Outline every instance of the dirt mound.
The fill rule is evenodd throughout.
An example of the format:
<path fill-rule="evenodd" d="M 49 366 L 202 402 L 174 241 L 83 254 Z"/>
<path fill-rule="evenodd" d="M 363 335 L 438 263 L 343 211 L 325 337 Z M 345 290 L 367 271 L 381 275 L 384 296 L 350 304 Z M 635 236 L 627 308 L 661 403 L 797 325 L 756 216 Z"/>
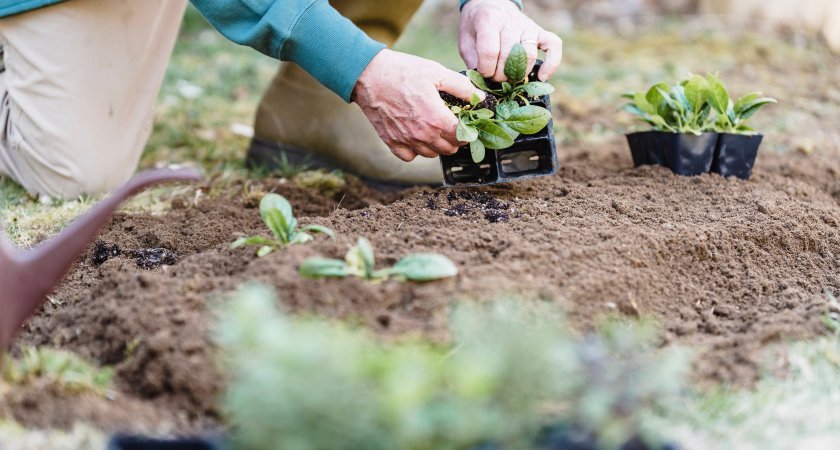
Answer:
<path fill-rule="evenodd" d="M 244 282 L 254 280 L 274 285 L 286 309 L 349 320 L 372 328 L 387 338 L 417 332 L 435 339 L 446 339 L 446 315 L 452 302 L 515 295 L 563 304 L 574 326 L 584 331 L 606 313 L 655 318 L 663 325 L 665 342 L 684 343 L 703 351 L 694 371 L 699 380 L 749 385 L 755 379 L 757 350 L 773 340 L 809 337 L 823 332 L 824 290 L 840 291 L 840 207 L 836 202 L 838 162 L 764 154 L 752 182 L 728 180 L 712 175 L 684 179 L 654 166 L 632 170 L 624 143 L 617 142 L 598 152 L 570 149 L 557 176 L 510 185 L 468 190 L 426 190 L 372 200 L 355 185 L 331 197 L 270 181 L 264 187 L 290 197 L 303 222 L 330 226 L 340 234 L 335 242 L 321 237 L 309 245 L 292 247 L 257 260 L 252 249 L 229 250 L 229 243 L 244 234 L 266 233 L 248 189 L 235 185 L 219 199 L 176 202 L 179 208 L 162 217 L 118 215 L 100 241 L 126 249 L 165 249 L 175 254 L 177 264 L 142 270 L 131 255 L 117 255 L 97 265 L 93 247 L 52 297 L 62 304 L 49 306 L 30 323 L 19 344 L 57 345 L 116 367 L 120 392 L 133 401 L 141 401 L 202 428 L 219 418 L 214 404 L 223 382 L 215 366 L 207 331 L 212 318 L 208 305 Z M 371 238 L 382 264 L 391 264 L 409 252 L 435 251 L 448 255 L 462 269 L 458 278 L 427 284 L 402 284 L 392 281 L 374 285 L 357 280 L 305 280 L 296 275 L 301 260 L 314 255 L 341 257 L 360 234 Z"/>

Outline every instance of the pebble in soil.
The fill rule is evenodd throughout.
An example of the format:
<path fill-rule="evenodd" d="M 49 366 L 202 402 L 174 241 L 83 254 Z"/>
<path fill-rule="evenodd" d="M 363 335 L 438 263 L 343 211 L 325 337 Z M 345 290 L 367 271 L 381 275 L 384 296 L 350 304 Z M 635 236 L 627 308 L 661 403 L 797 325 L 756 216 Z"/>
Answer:
<path fill-rule="evenodd" d="M 134 260 L 138 267 L 148 270 L 154 269 L 164 265 L 174 265 L 177 261 L 177 256 L 173 251 L 163 248 L 151 248 L 131 250 L 124 250 L 117 244 L 110 245 L 99 240 L 95 245 L 91 257 L 91 261 L 95 266 L 99 266 L 110 259 L 124 255 Z"/>
<path fill-rule="evenodd" d="M 443 209 L 445 215 L 451 217 L 460 217 L 467 216 L 477 213 L 483 215 L 484 219 L 491 223 L 508 222 L 510 219 L 511 205 L 496 198 L 486 192 L 465 190 L 459 192 L 453 191 L 449 191 L 446 196 L 446 200 L 449 206 Z M 438 202 L 430 196 L 427 200 L 426 208 L 432 210 L 438 210 Z"/>

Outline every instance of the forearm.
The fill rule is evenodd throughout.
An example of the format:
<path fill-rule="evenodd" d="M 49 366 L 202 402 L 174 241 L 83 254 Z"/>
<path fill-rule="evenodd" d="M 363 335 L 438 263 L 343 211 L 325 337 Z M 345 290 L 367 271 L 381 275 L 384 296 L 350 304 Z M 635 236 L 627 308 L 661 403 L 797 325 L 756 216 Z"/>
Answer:
<path fill-rule="evenodd" d="M 358 78 L 376 54 L 383 49 L 384 45 L 370 38 L 350 21 L 342 16 L 324 0 L 191 0 L 198 10 L 225 36 L 235 42 L 252 47 L 261 52 L 275 58 L 296 63 L 329 89 L 348 101 Z"/>

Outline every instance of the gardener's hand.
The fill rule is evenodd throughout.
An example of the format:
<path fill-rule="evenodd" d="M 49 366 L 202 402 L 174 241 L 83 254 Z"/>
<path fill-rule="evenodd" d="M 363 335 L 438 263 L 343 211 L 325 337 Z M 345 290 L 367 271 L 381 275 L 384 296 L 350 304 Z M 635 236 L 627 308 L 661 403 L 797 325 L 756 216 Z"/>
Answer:
<path fill-rule="evenodd" d="M 540 48 L 546 52 L 546 57 L 537 78 L 545 82 L 559 67 L 562 57 L 562 40 L 555 34 L 545 30 L 528 17 L 510 0 L 470 0 L 463 8 L 460 19 L 459 36 L 459 46 L 461 55 L 468 68 L 475 68 L 486 78 L 492 78 L 497 82 L 505 81 L 504 66 L 511 49 L 516 43 L 522 43 L 528 54 L 528 73 L 532 71 Z"/>
<path fill-rule="evenodd" d="M 397 157 L 405 161 L 411 161 L 418 155 L 430 158 L 455 153 L 460 145 L 455 132 L 458 120 L 441 99 L 438 90 L 468 101 L 475 92 L 483 99 L 485 94 L 475 87 L 468 78 L 446 68 L 435 62 L 414 56 L 385 49 L 374 58 L 358 80 L 353 93 L 353 101 L 359 105 L 382 139 Z"/>

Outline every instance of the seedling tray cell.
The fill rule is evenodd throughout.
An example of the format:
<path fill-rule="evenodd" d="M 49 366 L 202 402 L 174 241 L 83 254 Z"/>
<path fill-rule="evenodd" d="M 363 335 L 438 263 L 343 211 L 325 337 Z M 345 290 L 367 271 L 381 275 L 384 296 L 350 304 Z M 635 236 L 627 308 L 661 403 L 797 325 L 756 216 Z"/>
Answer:
<path fill-rule="evenodd" d="M 169 440 L 159 439 L 154 439 L 132 436 L 116 436 L 111 439 L 106 450 L 223 450 L 227 448 L 217 440 L 213 439 L 194 438 L 174 439 Z"/>
<path fill-rule="evenodd" d="M 635 166 L 655 164 L 669 167 L 676 175 L 694 176 L 710 172 L 718 140 L 718 133 L 706 133 L 699 135 L 650 131 L 630 134 L 627 138 Z"/>
<path fill-rule="evenodd" d="M 485 159 L 479 164 L 474 163 L 468 146 L 461 147 L 454 155 L 440 156 L 445 186 L 475 186 L 495 184 L 516 180 L 551 175 L 555 173 L 558 167 L 553 126 L 553 121 L 550 121 L 546 128 L 534 135 L 522 135 L 517 138 L 513 146 L 503 150 L 488 150 Z M 531 103 L 550 110 L 550 96 L 545 96 Z"/>
<path fill-rule="evenodd" d="M 720 134 L 717 144 L 714 160 L 712 167 L 712 172 L 717 173 L 725 177 L 733 176 L 745 180 L 750 178 L 751 172 L 755 162 L 759 148 L 763 139 L 763 135 L 752 135 Z"/>

